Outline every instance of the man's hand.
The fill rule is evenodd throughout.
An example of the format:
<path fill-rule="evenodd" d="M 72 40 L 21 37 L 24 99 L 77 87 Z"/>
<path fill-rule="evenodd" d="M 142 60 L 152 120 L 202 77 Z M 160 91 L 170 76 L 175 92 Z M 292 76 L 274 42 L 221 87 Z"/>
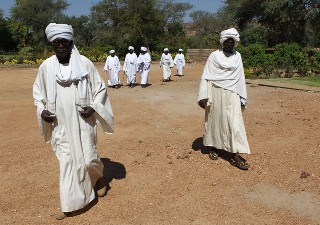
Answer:
<path fill-rule="evenodd" d="M 198 102 L 198 103 L 201 108 L 205 109 L 205 108 L 207 104 L 207 99 L 203 99 Z"/>
<path fill-rule="evenodd" d="M 82 111 L 79 111 L 80 115 L 85 118 L 87 118 L 91 116 L 95 111 L 91 106 L 84 106 L 86 107 L 82 107 Z"/>
<path fill-rule="evenodd" d="M 43 110 L 41 114 L 41 118 L 45 121 L 49 123 L 52 123 L 54 119 L 56 116 L 54 114 L 47 110 Z"/>

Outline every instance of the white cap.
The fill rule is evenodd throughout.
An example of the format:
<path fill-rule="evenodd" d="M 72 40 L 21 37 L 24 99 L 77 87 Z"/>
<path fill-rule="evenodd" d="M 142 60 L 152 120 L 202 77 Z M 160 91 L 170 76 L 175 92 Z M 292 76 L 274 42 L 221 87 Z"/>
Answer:
<path fill-rule="evenodd" d="M 115 53 L 115 50 L 110 50 L 109 52 L 110 54 Z"/>
<path fill-rule="evenodd" d="M 183 49 L 179 49 L 178 51 L 182 51 L 183 53 Z"/>
<path fill-rule="evenodd" d="M 129 50 L 134 50 L 134 47 L 133 46 L 129 46 L 128 49 Z"/>
<path fill-rule="evenodd" d="M 145 47 L 141 47 L 141 51 L 147 51 L 147 48 Z"/>
<path fill-rule="evenodd" d="M 164 48 L 163 52 L 164 51 L 169 51 L 169 49 L 168 48 Z"/>

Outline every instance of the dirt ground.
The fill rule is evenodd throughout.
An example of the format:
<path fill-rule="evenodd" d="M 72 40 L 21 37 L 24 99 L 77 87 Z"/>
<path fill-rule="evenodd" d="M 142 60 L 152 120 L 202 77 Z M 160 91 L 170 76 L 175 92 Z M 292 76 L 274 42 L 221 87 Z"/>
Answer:
<path fill-rule="evenodd" d="M 106 196 L 95 201 L 89 210 L 79 215 L 57 222 L 51 215 L 59 209 L 59 168 L 57 160 L 49 145 L 45 143 L 40 135 L 36 120 L 36 109 L 33 104 L 32 87 L 38 68 L 0 68 L 0 155 L 0 198 L 0 224 L 115 224 L 119 225 L 188 224 L 200 225 L 223 224 L 284 224 L 293 225 L 320 224 L 320 101 L 320 93 L 298 91 L 252 85 L 247 87 L 249 103 L 244 115 L 247 134 L 252 154 L 244 156 L 251 166 L 250 171 L 242 171 L 230 165 L 227 153 L 219 151 L 221 157 L 216 161 L 210 160 L 202 144 L 204 112 L 196 103 L 200 75 L 204 64 L 187 64 L 184 77 L 172 76 L 173 82 L 161 83 L 162 74 L 158 64 L 154 63 L 151 68 L 150 85 L 144 89 L 137 86 L 132 89 L 124 86 L 119 89 L 108 89 L 115 117 L 115 134 L 106 135 L 99 131 L 98 136 L 98 147 L 100 156 L 105 166 L 105 176 L 110 186 Z M 97 69 L 102 73 L 102 64 L 97 64 Z"/>

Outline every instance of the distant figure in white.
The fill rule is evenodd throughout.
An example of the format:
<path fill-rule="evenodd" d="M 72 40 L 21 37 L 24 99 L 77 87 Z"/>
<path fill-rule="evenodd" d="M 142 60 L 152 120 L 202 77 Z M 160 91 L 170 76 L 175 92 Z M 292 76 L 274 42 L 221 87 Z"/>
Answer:
<path fill-rule="evenodd" d="M 107 57 L 106 62 L 104 68 L 104 72 L 108 74 L 108 85 L 114 88 L 118 89 L 120 85 L 119 86 L 120 81 L 119 77 L 119 73 L 121 70 L 121 65 L 119 59 L 115 54 L 115 50 L 110 50 L 109 53 L 110 55 Z"/>
<path fill-rule="evenodd" d="M 174 63 L 171 55 L 168 48 L 164 48 L 161 58 L 160 63 L 160 67 L 162 67 L 163 71 L 163 80 L 164 82 L 172 80 L 171 79 L 171 69 L 174 65 Z"/>
<path fill-rule="evenodd" d="M 179 49 L 177 54 L 174 59 L 174 63 L 176 67 L 178 76 L 183 76 L 183 69 L 185 66 L 185 58 L 183 53 L 183 49 Z"/>
<path fill-rule="evenodd" d="M 138 70 L 138 63 L 137 58 L 138 60 L 136 53 L 134 52 L 134 48 L 133 46 L 129 46 L 128 48 L 128 52 L 126 55 L 124 63 L 123 70 L 125 73 L 127 77 L 127 82 L 130 87 L 133 88 L 136 80 L 136 74 Z"/>
<path fill-rule="evenodd" d="M 146 88 L 147 87 L 148 77 L 150 71 L 151 57 L 149 53 L 147 52 L 147 48 L 145 47 L 141 47 L 140 51 L 142 52 L 139 54 L 138 61 L 139 70 L 141 78 L 141 86 L 142 88 Z"/>

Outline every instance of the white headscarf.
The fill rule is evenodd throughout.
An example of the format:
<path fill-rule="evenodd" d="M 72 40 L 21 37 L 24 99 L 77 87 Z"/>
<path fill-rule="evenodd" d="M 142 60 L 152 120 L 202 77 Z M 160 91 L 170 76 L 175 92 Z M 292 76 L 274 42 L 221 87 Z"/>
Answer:
<path fill-rule="evenodd" d="M 134 50 L 134 47 L 133 46 L 129 46 L 128 49 L 129 50 Z"/>
<path fill-rule="evenodd" d="M 69 40 L 73 40 L 74 35 L 74 31 L 71 25 L 66 24 L 62 24 L 50 23 L 45 30 L 46 35 L 49 42 L 51 42 L 57 38 L 61 38 Z"/>
<path fill-rule="evenodd" d="M 169 49 L 168 48 L 164 48 L 165 49 L 162 51 L 166 52 L 164 51 L 169 51 Z"/>
<path fill-rule="evenodd" d="M 183 49 L 182 49 L 177 50 L 183 52 Z"/>
<path fill-rule="evenodd" d="M 240 41 L 240 36 L 238 32 L 235 28 L 231 28 L 226 30 L 225 30 L 220 33 L 220 43 L 223 44 L 223 42 L 229 38 L 235 39 L 234 40 L 236 44 Z"/>
<path fill-rule="evenodd" d="M 145 47 L 141 47 L 141 51 L 147 51 L 147 48 Z"/>
<path fill-rule="evenodd" d="M 109 54 L 115 53 L 115 50 L 111 50 L 110 49 Z"/>

